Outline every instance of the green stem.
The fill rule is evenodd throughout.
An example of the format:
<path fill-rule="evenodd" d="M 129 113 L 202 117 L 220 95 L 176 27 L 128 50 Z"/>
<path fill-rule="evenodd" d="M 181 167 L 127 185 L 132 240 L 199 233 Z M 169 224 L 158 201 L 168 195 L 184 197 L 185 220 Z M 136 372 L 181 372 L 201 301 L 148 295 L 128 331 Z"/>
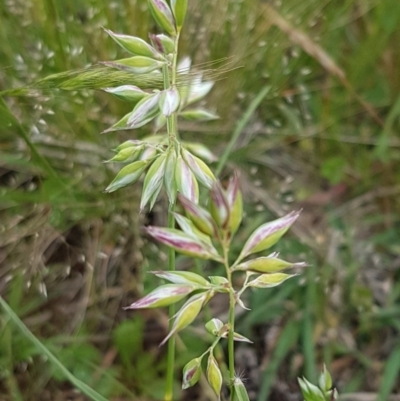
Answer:
<path fill-rule="evenodd" d="M 175 339 L 173 335 L 168 341 L 167 365 L 166 380 L 166 385 L 164 401 L 173 401 L 173 395 L 174 374 L 175 362 Z M 176 86 L 178 49 L 179 37 L 178 33 L 175 40 L 175 48 L 171 68 L 171 75 L 167 64 L 163 68 L 164 89 L 168 89 Z M 167 130 L 169 141 L 169 146 L 175 146 L 176 151 L 178 148 L 178 143 L 177 116 L 175 112 L 167 120 Z M 176 201 L 170 205 L 168 213 L 168 228 L 174 228 L 175 226 L 174 211 L 175 213 Z M 169 247 L 168 252 L 168 270 L 173 271 L 175 270 L 175 250 Z M 172 318 L 175 314 L 175 305 L 171 305 L 169 309 L 170 331 L 172 327 Z"/>
<path fill-rule="evenodd" d="M 175 338 L 173 335 L 168 341 L 167 363 L 166 384 L 165 394 L 164 401 L 172 401 L 173 399 L 174 368 L 175 364 Z M 168 270 L 175 270 L 175 252 L 173 248 L 169 248 L 168 253 Z M 174 216 L 175 204 L 171 204 L 168 214 L 168 228 L 174 228 L 175 224 Z M 170 326 L 170 330 L 171 330 L 173 322 L 171 318 L 175 315 L 175 306 L 174 304 L 169 307 Z"/>
<path fill-rule="evenodd" d="M 235 372 L 234 349 L 234 330 L 235 316 L 234 312 L 235 306 L 235 301 L 234 294 L 230 292 L 230 302 L 229 317 L 229 321 L 230 329 L 228 339 L 228 349 L 229 365 L 230 381 L 231 386 L 232 384 L 235 376 Z M 231 389 L 231 400 L 233 396 L 233 391 Z"/>
<path fill-rule="evenodd" d="M 223 243 L 224 259 L 224 263 L 226 271 L 227 278 L 229 282 L 230 288 L 229 297 L 230 301 L 229 306 L 229 324 L 228 347 L 228 361 L 230 382 L 231 387 L 234 380 L 235 376 L 234 346 L 234 336 L 235 314 L 235 306 L 236 302 L 232 279 L 232 273 L 229 264 L 228 254 L 229 250 L 229 245 L 228 241 L 224 240 Z M 232 387 L 231 388 L 231 401 L 233 398 L 234 393 Z"/>

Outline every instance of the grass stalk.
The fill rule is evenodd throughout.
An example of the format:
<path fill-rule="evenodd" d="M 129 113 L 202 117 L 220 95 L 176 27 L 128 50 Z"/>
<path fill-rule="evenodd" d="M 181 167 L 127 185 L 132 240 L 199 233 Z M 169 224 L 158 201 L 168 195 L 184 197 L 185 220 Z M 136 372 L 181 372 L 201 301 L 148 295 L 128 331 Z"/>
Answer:
<path fill-rule="evenodd" d="M 229 264 L 228 254 L 229 250 L 229 241 L 225 240 L 223 244 L 224 258 L 224 262 L 227 278 L 229 282 L 230 289 L 229 296 L 229 318 L 228 323 L 229 323 L 228 346 L 228 363 L 230 383 L 230 397 L 231 401 L 233 400 L 234 395 L 233 386 L 232 386 L 235 377 L 234 340 L 235 311 L 235 305 L 236 303 L 232 280 L 232 275 L 231 270 Z"/>
<path fill-rule="evenodd" d="M 228 339 L 228 352 L 229 364 L 230 386 L 233 383 L 235 375 L 235 371 L 234 348 L 234 338 L 235 310 L 235 298 L 233 292 L 230 293 L 229 314 L 229 323 L 230 329 Z M 231 387 L 231 401 L 233 398 L 233 391 Z"/>
<path fill-rule="evenodd" d="M 164 399 L 166 401 L 173 401 L 173 395 L 174 374 L 175 362 L 175 338 L 173 335 L 168 341 L 167 362 L 166 383 Z M 165 65 L 163 69 L 164 85 L 164 89 L 168 89 L 176 86 L 177 70 L 178 45 L 179 43 L 179 34 L 177 34 L 175 41 L 175 48 L 172 61 L 171 70 L 171 74 L 167 65 Z M 177 124 L 177 117 L 176 112 L 167 118 L 167 131 L 169 139 L 169 145 L 176 147 L 178 135 Z M 176 201 L 170 205 L 168 212 L 168 228 L 175 228 L 175 221 L 174 214 L 176 206 Z M 172 248 L 168 248 L 168 270 L 173 271 L 175 270 L 175 250 Z M 169 307 L 170 329 L 171 331 L 173 322 L 172 318 L 175 314 L 176 307 L 174 304 Z"/>
<path fill-rule="evenodd" d="M 175 338 L 173 335 L 168 342 L 167 361 L 166 384 L 164 400 L 167 401 L 173 401 L 174 366 L 175 368 Z M 175 270 L 175 250 L 172 248 L 168 248 L 168 270 Z M 168 228 L 174 228 L 175 222 L 173 213 L 175 209 L 175 204 L 172 204 L 169 209 L 168 216 Z M 173 322 L 172 318 L 175 314 L 176 309 L 174 304 L 169 307 L 170 329 L 171 330 Z"/>

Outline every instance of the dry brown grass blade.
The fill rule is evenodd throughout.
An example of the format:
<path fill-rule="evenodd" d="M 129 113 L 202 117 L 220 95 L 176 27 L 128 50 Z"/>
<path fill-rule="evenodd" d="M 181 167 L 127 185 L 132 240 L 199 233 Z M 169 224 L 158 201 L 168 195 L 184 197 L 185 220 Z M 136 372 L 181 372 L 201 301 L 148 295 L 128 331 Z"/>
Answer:
<path fill-rule="evenodd" d="M 372 106 L 363 99 L 355 90 L 347 78 L 343 69 L 339 67 L 336 63 L 324 49 L 309 37 L 306 33 L 295 27 L 289 22 L 272 7 L 269 5 L 265 5 L 262 15 L 269 20 L 270 23 L 276 26 L 289 37 L 291 41 L 299 46 L 308 54 L 313 58 L 327 71 L 332 75 L 338 78 L 343 85 L 349 92 L 361 105 L 366 111 L 379 125 L 383 127 L 384 123 Z"/>

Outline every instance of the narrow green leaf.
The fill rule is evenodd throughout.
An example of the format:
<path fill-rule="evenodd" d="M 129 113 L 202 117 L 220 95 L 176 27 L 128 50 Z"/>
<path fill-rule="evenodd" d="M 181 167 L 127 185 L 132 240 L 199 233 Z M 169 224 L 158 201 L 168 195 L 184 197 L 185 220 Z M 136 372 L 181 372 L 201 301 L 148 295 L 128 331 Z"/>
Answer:
<path fill-rule="evenodd" d="M 272 385 L 275 380 L 279 367 L 282 361 L 292 348 L 298 339 L 299 333 L 299 325 L 297 321 L 293 320 L 288 322 L 279 337 L 278 343 L 274 350 L 267 367 L 262 374 L 261 379 L 261 386 L 258 394 L 257 401 L 263 401 L 267 400 L 271 390 Z"/>
<path fill-rule="evenodd" d="M 218 177 L 226 164 L 233 150 L 235 145 L 244 129 L 251 119 L 258 107 L 269 92 L 270 92 L 271 88 L 270 86 L 264 86 L 258 94 L 251 103 L 241 118 L 240 118 L 236 127 L 229 142 L 220 158 L 218 165 L 215 171 L 215 175 Z"/>
<path fill-rule="evenodd" d="M 400 372 L 400 345 L 397 346 L 391 353 L 385 365 L 378 397 L 378 401 L 387 401 L 392 390 L 398 381 L 399 376 Z"/>

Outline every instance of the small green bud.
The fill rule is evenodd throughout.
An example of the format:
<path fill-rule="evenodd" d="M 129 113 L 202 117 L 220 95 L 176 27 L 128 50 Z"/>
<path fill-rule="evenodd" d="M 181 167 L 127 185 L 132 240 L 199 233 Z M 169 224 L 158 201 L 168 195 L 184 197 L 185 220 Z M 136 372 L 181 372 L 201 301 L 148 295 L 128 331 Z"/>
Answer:
<path fill-rule="evenodd" d="M 217 396 L 219 401 L 220 397 L 223 380 L 222 377 L 222 374 L 220 370 L 216 360 L 213 355 L 210 354 L 208 359 L 207 368 L 207 379 L 210 385 Z"/>
<path fill-rule="evenodd" d="M 186 163 L 192 171 L 199 182 L 210 190 L 212 186 L 216 179 L 214 175 L 208 166 L 200 159 L 191 154 L 190 152 L 183 148 L 182 148 L 181 152 L 182 156 Z"/>
<path fill-rule="evenodd" d="M 229 219 L 229 206 L 227 198 L 225 193 L 220 183 L 217 180 L 213 185 L 210 192 L 210 196 L 211 200 L 210 205 L 210 211 L 213 218 L 219 228 L 226 229 Z"/>
<path fill-rule="evenodd" d="M 166 153 L 164 152 L 152 163 L 145 177 L 142 191 L 142 195 L 140 205 L 140 210 L 144 210 L 143 209 L 152 197 L 155 192 L 161 187 L 164 175 L 164 170 L 166 157 Z"/>
<path fill-rule="evenodd" d="M 298 378 L 298 380 L 301 390 L 302 394 L 306 401 L 325 401 L 325 397 L 323 391 L 319 388 L 305 379 Z"/>
<path fill-rule="evenodd" d="M 228 225 L 228 229 L 233 235 L 237 230 L 242 220 L 243 213 L 242 196 L 241 192 L 239 188 L 239 179 L 236 173 L 231 179 L 228 186 L 226 193 L 227 193 L 227 198 L 230 210 L 230 215 Z"/>
<path fill-rule="evenodd" d="M 181 194 L 179 194 L 178 197 L 180 203 L 184 209 L 188 217 L 199 230 L 203 233 L 210 237 L 217 235 L 215 223 L 212 218 L 209 212 L 205 210 Z"/>
<path fill-rule="evenodd" d="M 206 235 L 197 228 L 193 223 L 193 222 L 186 217 L 181 215 L 177 213 L 174 213 L 174 215 L 175 219 L 182 231 L 191 236 L 196 238 L 200 241 L 210 245 L 212 245 L 212 242 L 209 236 Z"/>
<path fill-rule="evenodd" d="M 227 278 L 226 277 L 218 276 L 209 276 L 210 281 L 213 285 L 218 286 L 228 286 L 229 284 L 229 282 Z"/>
<path fill-rule="evenodd" d="M 181 156 L 178 156 L 175 167 L 175 179 L 177 187 L 177 190 L 194 203 L 198 203 L 199 191 L 198 184 L 196 179 L 193 173 Z"/>
<path fill-rule="evenodd" d="M 193 295 L 182 307 L 177 313 L 171 330 L 167 337 L 162 341 L 161 345 L 165 344 L 172 335 L 183 329 L 189 325 L 193 322 L 200 312 L 202 308 L 209 299 L 209 292 L 204 292 L 199 294 Z"/>
<path fill-rule="evenodd" d="M 267 249 L 276 244 L 280 239 L 284 235 L 299 216 L 300 212 L 291 212 L 285 216 L 271 222 L 265 224 L 261 226 L 254 231 L 246 242 L 241 252 L 239 259 L 242 259 L 250 254 L 262 251 Z"/>
<path fill-rule="evenodd" d="M 212 319 L 206 323 L 205 327 L 207 331 L 215 336 L 217 336 L 219 335 L 221 330 L 224 326 L 223 322 L 220 320 L 216 318 L 214 318 Z"/>
<path fill-rule="evenodd" d="M 189 105 L 196 102 L 201 100 L 210 92 L 214 85 L 214 82 L 210 81 L 203 82 L 199 81 L 201 82 L 192 82 L 189 91 L 187 98 L 186 105 Z"/>
<path fill-rule="evenodd" d="M 182 389 L 186 389 L 190 387 L 191 387 L 197 383 L 201 376 L 202 371 L 201 366 L 201 358 L 196 358 L 187 363 L 183 369 L 183 378 Z"/>
<path fill-rule="evenodd" d="M 129 129 L 128 125 L 128 121 L 131 116 L 133 112 L 130 112 L 120 119 L 119 121 L 109 128 L 103 131 L 102 134 L 104 134 L 115 131 Z"/>
<path fill-rule="evenodd" d="M 165 35 L 161 34 L 157 35 L 150 35 L 150 37 L 154 46 L 155 47 L 156 47 L 158 51 L 166 55 L 173 53 L 175 49 L 175 44 L 173 40 L 169 37 Z"/>
<path fill-rule="evenodd" d="M 140 38 L 123 34 L 117 34 L 109 30 L 105 29 L 105 31 L 116 43 L 129 52 L 135 55 L 149 57 L 147 58 L 164 59 L 155 49 L 142 39 Z"/>
<path fill-rule="evenodd" d="M 330 374 L 325 365 L 324 364 L 323 371 L 320 375 L 319 380 L 319 386 L 323 391 L 327 391 L 331 390 L 332 386 L 332 379 Z"/>
<path fill-rule="evenodd" d="M 155 60 L 151 58 L 142 56 L 134 56 L 134 57 L 122 59 L 111 62 L 101 62 L 105 65 L 114 68 L 131 72 L 135 74 L 146 74 L 158 69 L 162 68 L 165 63 L 160 61 Z"/>
<path fill-rule="evenodd" d="M 144 229 L 148 232 L 147 233 L 160 242 L 168 246 L 185 255 L 205 259 L 221 260 L 218 253 L 211 243 L 207 243 L 192 235 L 189 235 L 180 230 L 160 227 L 155 227 L 149 226 Z"/>
<path fill-rule="evenodd" d="M 114 88 L 107 88 L 103 89 L 105 92 L 110 93 L 122 100 L 136 103 L 148 95 L 147 93 L 143 91 L 139 88 L 133 85 L 125 85 Z"/>
<path fill-rule="evenodd" d="M 170 8 L 166 1 L 162 0 L 148 0 L 148 3 L 150 11 L 157 24 L 169 34 L 175 36 L 176 34 L 175 21 Z"/>
<path fill-rule="evenodd" d="M 263 288 L 271 288 L 277 286 L 281 284 L 288 279 L 297 276 L 297 274 L 274 273 L 270 273 L 272 274 L 263 274 L 255 279 L 255 280 L 250 281 L 247 285 L 248 287 Z"/>
<path fill-rule="evenodd" d="M 155 118 L 159 112 L 159 104 L 160 93 L 158 92 L 142 99 L 135 107 L 129 116 L 127 123 L 128 127 L 133 128 L 138 128 L 143 126 Z"/>
<path fill-rule="evenodd" d="M 171 89 L 164 90 L 161 94 L 159 103 L 161 112 L 165 117 L 167 117 L 171 116 L 174 112 L 178 110 L 180 103 L 180 98 L 179 91 L 175 88 L 169 88 Z"/>
<path fill-rule="evenodd" d="M 249 401 L 249 399 L 248 394 L 243 382 L 239 377 L 235 377 L 232 384 L 232 388 L 233 394 L 232 401 Z"/>
<path fill-rule="evenodd" d="M 152 271 L 151 273 L 159 277 L 169 281 L 175 284 L 183 284 L 196 285 L 200 288 L 201 287 L 210 287 L 210 282 L 201 276 L 195 273 L 187 271 Z"/>
<path fill-rule="evenodd" d="M 179 116 L 185 119 L 185 120 L 194 121 L 211 121 L 219 119 L 219 116 L 209 111 L 201 109 L 189 109 L 191 110 L 186 110 L 179 113 Z"/>
<path fill-rule="evenodd" d="M 253 343 L 253 341 L 252 341 L 246 337 L 238 333 L 234 332 L 233 335 L 234 341 L 240 342 Z M 222 334 L 222 338 L 228 339 L 229 337 L 229 330 L 228 330 Z"/>
<path fill-rule="evenodd" d="M 165 126 L 167 122 L 167 118 L 161 113 L 155 118 L 154 123 L 154 132 L 158 132 Z"/>
<path fill-rule="evenodd" d="M 188 0 L 171 0 L 171 5 L 175 18 L 178 31 L 180 31 L 183 25 L 185 18 L 187 10 Z"/>
<path fill-rule="evenodd" d="M 165 189 L 167 193 L 170 204 L 174 204 L 176 199 L 177 192 L 177 188 L 175 178 L 175 168 L 177 159 L 175 150 L 172 146 L 168 151 L 166 162 L 164 178 L 164 183 Z"/>
<path fill-rule="evenodd" d="M 130 139 L 130 140 L 125 141 L 117 146 L 114 150 L 117 152 L 121 151 L 123 149 L 135 146 L 138 146 L 142 144 L 142 141 L 138 140 L 134 140 Z"/>
<path fill-rule="evenodd" d="M 281 271 L 289 268 L 298 267 L 304 267 L 308 265 L 303 262 L 294 263 L 290 263 L 275 257 L 276 256 L 269 256 L 267 257 L 262 257 L 250 260 L 241 264 L 236 266 L 235 270 L 247 271 L 251 272 L 264 273 L 272 273 Z"/>
<path fill-rule="evenodd" d="M 155 308 L 168 306 L 181 300 L 185 297 L 192 292 L 198 288 L 194 285 L 182 284 L 167 284 L 159 287 L 154 290 L 144 297 L 131 304 L 130 306 L 124 308 L 125 310 L 132 309 Z"/>
<path fill-rule="evenodd" d="M 133 146 L 126 148 L 120 150 L 114 157 L 107 161 L 108 162 L 117 162 L 122 163 L 129 162 L 133 162 L 138 159 L 144 148 L 143 144 L 139 146 Z"/>
<path fill-rule="evenodd" d="M 148 161 L 144 160 L 140 160 L 126 166 L 120 170 L 120 171 L 114 179 L 110 184 L 104 191 L 109 193 L 117 190 L 135 182 L 139 179 L 143 172 L 147 167 Z"/>
<path fill-rule="evenodd" d="M 199 143 L 183 142 L 182 143 L 182 144 L 185 148 L 198 157 L 205 161 L 209 163 L 214 162 L 218 159 L 217 158 L 205 145 Z"/>

